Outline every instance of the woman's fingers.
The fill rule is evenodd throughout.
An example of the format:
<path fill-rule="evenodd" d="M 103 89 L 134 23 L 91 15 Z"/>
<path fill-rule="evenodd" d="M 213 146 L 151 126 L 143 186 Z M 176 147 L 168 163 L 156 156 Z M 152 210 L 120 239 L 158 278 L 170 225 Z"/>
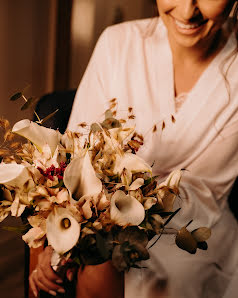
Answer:
<path fill-rule="evenodd" d="M 42 290 L 51 294 L 55 296 L 57 292 L 62 293 L 66 292 L 60 284 L 63 283 L 62 279 L 55 273 L 51 266 L 51 258 L 53 250 L 49 247 L 48 247 L 39 255 L 38 260 L 38 264 L 36 268 L 32 273 L 29 278 L 30 284 L 30 286 L 35 296 L 37 297 L 38 291 Z"/>
<path fill-rule="evenodd" d="M 38 261 L 38 268 L 40 268 L 46 278 L 47 279 L 53 282 L 58 283 L 63 283 L 62 279 L 58 276 L 52 268 L 51 265 L 51 259 L 53 251 L 52 247 L 49 246 L 45 248 L 45 250 L 41 253 L 39 254 Z"/>
<path fill-rule="evenodd" d="M 38 286 L 42 289 L 40 285 L 43 284 L 44 286 L 45 287 L 50 290 L 58 291 L 59 289 L 63 289 L 57 282 L 56 280 L 49 277 L 49 272 L 47 276 L 46 273 L 47 270 L 44 271 L 40 266 L 39 268 L 36 275 L 35 275 L 37 278 L 37 286 Z M 58 278 L 56 274 L 56 278 L 60 279 Z M 39 281 L 39 286 L 38 284 Z"/>
<path fill-rule="evenodd" d="M 37 284 L 37 288 L 46 292 L 50 292 L 49 293 L 51 292 L 53 296 L 56 296 L 56 292 L 52 290 L 51 290 L 42 283 L 39 277 L 35 276 L 37 275 L 35 273 L 32 277 L 32 281 L 35 285 L 36 286 Z"/>
<path fill-rule="evenodd" d="M 53 282 L 46 277 L 40 267 L 37 268 L 39 269 L 34 270 L 30 277 L 30 285 L 32 289 L 35 296 L 37 297 L 37 294 L 38 290 L 42 290 L 46 292 L 48 292 L 52 295 L 56 296 L 56 292 L 63 293 L 65 293 L 65 291 L 61 286 L 54 282 Z"/>
<path fill-rule="evenodd" d="M 38 297 L 38 292 L 41 290 L 45 291 L 54 296 L 56 296 L 56 292 L 63 293 L 65 293 L 65 290 L 57 285 L 53 283 L 48 281 L 42 274 L 43 273 L 38 273 L 38 270 L 34 270 L 32 275 L 30 276 L 29 281 L 30 286 L 35 297 Z"/>
<path fill-rule="evenodd" d="M 30 276 L 29 279 L 29 284 L 32 291 L 35 297 L 38 297 L 38 290 L 33 278 L 33 273 L 34 275 L 36 271 L 34 270 Z"/>

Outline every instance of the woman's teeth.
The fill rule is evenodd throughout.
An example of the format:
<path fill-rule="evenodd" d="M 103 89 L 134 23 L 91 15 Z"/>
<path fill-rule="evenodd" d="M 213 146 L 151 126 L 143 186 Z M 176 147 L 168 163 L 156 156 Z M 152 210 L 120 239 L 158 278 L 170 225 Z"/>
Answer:
<path fill-rule="evenodd" d="M 183 23 L 177 20 L 175 20 L 176 25 L 180 28 L 183 29 L 188 29 L 186 30 L 198 28 L 202 23 L 186 24 Z"/>

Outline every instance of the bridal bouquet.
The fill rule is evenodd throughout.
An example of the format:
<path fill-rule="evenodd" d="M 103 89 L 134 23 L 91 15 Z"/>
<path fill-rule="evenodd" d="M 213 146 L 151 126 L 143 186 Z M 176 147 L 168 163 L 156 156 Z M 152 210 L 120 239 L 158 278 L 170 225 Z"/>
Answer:
<path fill-rule="evenodd" d="M 126 121 L 115 119 L 112 111 L 108 110 L 105 114 L 105 120 L 101 123 L 94 123 L 89 127 L 85 122 L 79 125 L 87 130 L 86 138 L 84 134 L 67 131 L 62 135 L 59 131 L 43 127 L 40 123 L 24 120 L 17 122 L 11 130 L 7 120 L 0 119 L 0 126 L 4 133 L 3 143 L 0 147 L 0 154 L 2 161 L 0 165 L 0 221 L 4 220 L 9 214 L 16 217 L 21 216 L 26 223 L 23 239 L 30 247 L 36 248 L 44 244 L 46 240 L 56 250 L 51 262 L 56 270 L 63 257 L 79 264 L 99 264 L 111 259 L 113 264 L 119 271 L 127 270 L 131 267 L 139 267 L 138 262 L 149 258 L 148 243 L 154 236 L 158 235 L 156 241 L 166 230 L 166 226 L 179 210 L 173 211 L 174 203 L 179 194 L 179 186 L 182 170 L 174 170 L 163 183 L 158 184 L 157 179 L 152 173 L 152 167 L 137 155 L 137 151 L 143 146 L 143 137 L 135 132 L 135 127 L 128 127 Z M 197 248 L 207 249 L 206 241 L 210 235 L 210 230 L 203 227 L 189 233 L 186 226 L 175 232 L 175 242 L 181 248 L 195 254 Z M 24 137 L 27 142 L 23 143 L 16 140 L 16 135 Z"/>

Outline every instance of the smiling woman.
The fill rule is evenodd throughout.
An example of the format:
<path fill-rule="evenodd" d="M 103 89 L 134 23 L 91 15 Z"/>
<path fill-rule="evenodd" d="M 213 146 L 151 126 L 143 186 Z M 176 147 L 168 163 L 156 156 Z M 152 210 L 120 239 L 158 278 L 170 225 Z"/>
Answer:
<path fill-rule="evenodd" d="M 221 29 L 221 27 L 229 15 L 234 4 L 234 0 L 201 0 L 195 1 L 197 5 L 193 5 L 194 1 L 157 0 L 158 9 L 161 17 L 163 20 L 168 30 L 168 34 L 171 43 L 183 47 L 199 47 L 203 52 L 212 43 L 216 35 Z"/>
<path fill-rule="evenodd" d="M 168 31 L 168 36 L 172 52 L 175 67 L 174 71 L 175 81 L 175 95 L 189 92 L 212 60 L 225 44 L 230 34 L 229 30 L 224 30 L 223 26 L 227 19 L 234 5 L 235 1 L 233 0 L 213 0 L 183 1 L 157 0 L 157 4 L 160 15 Z"/>
<path fill-rule="evenodd" d="M 68 128 L 74 131 L 79 131 L 78 123 L 89 123 L 102 118 L 111 98 L 117 98 L 117 118 L 126 119 L 129 106 L 133 109 L 137 131 L 144 136 L 145 145 L 138 153 L 149 165 L 153 164 L 153 172 L 163 179 L 174 169 L 185 169 L 180 185 L 180 204 L 181 209 L 170 226 L 168 233 L 181 226 L 187 227 L 192 230 L 198 226 L 209 227 L 213 230 L 208 251 L 201 251 L 194 257 L 174 247 L 169 235 L 163 235 L 158 243 L 149 249 L 151 259 L 141 263 L 141 269 L 131 269 L 125 276 L 125 281 L 123 286 L 123 275 L 116 272 L 110 262 L 96 267 L 86 266 L 85 270 L 80 270 L 78 274 L 77 297 L 83 298 L 106 297 L 122 297 L 129 298 L 140 297 L 145 298 L 158 297 L 181 298 L 223 298 L 225 294 L 233 292 L 231 281 L 235 276 L 238 264 L 238 230 L 237 223 L 227 205 L 227 198 L 238 173 L 238 82 L 237 71 L 238 65 L 236 32 L 237 16 L 232 23 L 229 16 L 236 0 L 156 0 L 160 17 L 155 19 L 133 21 L 111 27 L 105 30 L 99 40 L 86 72 L 77 92 Z M 33 288 L 53 290 L 59 288 L 49 266 L 48 248 L 41 256 L 48 262 L 36 266 L 45 274 L 34 273 L 31 278 Z M 175 96 L 185 94 L 183 104 L 176 110 Z M 116 194 L 113 198 L 118 211 L 121 207 Z M 102 279 L 102 272 L 106 272 L 106 278 Z M 157 24 L 151 31 L 151 24 Z M 195 219 L 191 224 L 191 217 Z"/>

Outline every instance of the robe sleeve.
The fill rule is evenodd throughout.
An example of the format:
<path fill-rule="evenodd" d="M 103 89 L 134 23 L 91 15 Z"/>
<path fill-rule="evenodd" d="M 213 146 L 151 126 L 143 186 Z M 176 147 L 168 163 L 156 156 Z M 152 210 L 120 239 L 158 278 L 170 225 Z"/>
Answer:
<path fill-rule="evenodd" d="M 220 218 L 224 208 L 228 208 L 227 204 L 227 199 L 233 184 L 238 174 L 238 133 L 237 129 L 238 121 L 233 121 L 232 125 L 229 125 L 223 129 L 217 140 L 210 144 L 207 148 L 188 168 L 184 173 L 181 180 L 180 189 L 181 200 L 179 200 L 179 204 L 182 208 L 175 223 L 181 226 L 186 224 L 192 219 L 194 219 L 193 223 L 188 227 L 192 230 L 200 226 L 212 227 Z"/>
<path fill-rule="evenodd" d="M 71 114 L 68 125 L 68 129 L 72 131 L 80 131 L 78 124 L 85 122 L 88 124 L 90 124 L 99 120 L 103 117 L 104 112 L 108 109 L 109 105 L 108 103 L 111 98 L 109 98 L 107 86 L 111 80 L 110 67 L 110 57 L 107 42 L 107 34 L 108 28 L 102 34 L 99 39 L 93 53 L 85 73 L 80 84 L 76 94 Z"/>

